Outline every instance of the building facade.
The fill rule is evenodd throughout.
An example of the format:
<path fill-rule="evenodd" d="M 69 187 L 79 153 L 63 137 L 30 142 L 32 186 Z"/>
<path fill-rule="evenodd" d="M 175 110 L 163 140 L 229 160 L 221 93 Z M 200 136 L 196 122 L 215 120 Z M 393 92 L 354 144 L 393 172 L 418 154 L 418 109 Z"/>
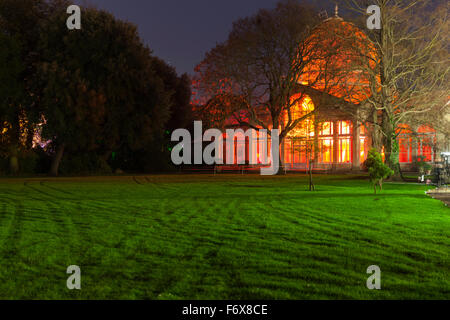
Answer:
<path fill-rule="evenodd" d="M 313 116 L 303 121 L 285 137 L 280 149 L 280 159 L 285 170 L 305 170 L 312 166 L 315 170 L 334 171 L 359 171 L 363 169 L 363 164 L 373 143 L 370 124 L 361 122 L 362 100 L 368 90 L 369 84 L 363 79 L 358 78 L 358 74 L 354 72 L 349 75 L 352 81 L 344 81 L 345 84 L 351 83 L 354 94 L 350 98 L 342 93 L 348 90 L 340 88 L 334 92 L 325 92 L 320 83 L 315 83 L 312 87 L 309 83 L 308 75 L 298 83 L 298 91 L 302 98 L 291 108 L 293 117 L 298 118 L 310 112 L 315 111 Z M 401 168 L 406 171 L 415 170 L 416 161 L 420 160 L 428 162 L 439 160 L 440 151 L 445 148 L 445 144 L 438 148 L 438 135 L 430 124 L 425 124 L 412 127 L 403 123 L 397 128 L 399 148 L 399 160 Z M 335 17 L 325 20 L 320 28 L 325 29 L 344 28 L 338 32 L 357 35 L 361 40 L 366 36 L 352 24 L 344 21 L 336 13 Z M 244 137 L 238 138 L 233 150 L 224 150 L 224 157 L 231 152 L 235 153 L 234 159 L 236 163 L 247 163 L 250 158 L 248 144 Z M 281 121 L 281 129 L 288 123 L 287 113 Z M 254 146 L 254 152 L 258 153 L 258 160 L 261 150 Z M 245 154 L 238 151 L 245 149 Z M 229 127 L 237 127 L 231 123 Z M 270 150 L 270 140 L 267 148 Z"/>

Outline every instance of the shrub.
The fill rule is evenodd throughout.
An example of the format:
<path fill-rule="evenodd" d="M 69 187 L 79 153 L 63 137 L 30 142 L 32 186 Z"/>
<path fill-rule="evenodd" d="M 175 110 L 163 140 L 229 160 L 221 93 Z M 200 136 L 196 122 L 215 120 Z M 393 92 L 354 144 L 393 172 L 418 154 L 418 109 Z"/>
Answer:
<path fill-rule="evenodd" d="M 6 175 L 8 173 L 9 169 L 9 161 L 7 157 L 0 157 L 0 175 Z"/>
<path fill-rule="evenodd" d="M 102 159 L 94 153 L 74 154 L 65 153 L 61 162 L 59 170 L 62 175 L 79 175 L 102 174 L 111 174 L 112 171 L 107 162 Z"/>
<path fill-rule="evenodd" d="M 432 169 L 432 165 L 430 163 L 426 162 L 426 157 L 424 156 L 418 156 L 416 162 L 416 166 L 420 174 L 425 174 L 425 172 L 429 171 Z"/>
<path fill-rule="evenodd" d="M 24 174 L 28 175 L 30 174 L 34 174 L 38 165 L 39 160 L 39 156 L 32 150 L 28 150 L 30 151 L 25 151 L 20 153 L 19 156 L 19 170 L 20 174 Z"/>
<path fill-rule="evenodd" d="M 371 149 L 368 154 L 367 159 L 364 164 L 368 170 L 371 182 L 373 183 L 375 195 L 377 192 L 377 185 L 382 191 L 383 180 L 393 175 L 394 171 L 390 169 L 387 165 L 384 164 L 382 157 L 375 149 Z"/>

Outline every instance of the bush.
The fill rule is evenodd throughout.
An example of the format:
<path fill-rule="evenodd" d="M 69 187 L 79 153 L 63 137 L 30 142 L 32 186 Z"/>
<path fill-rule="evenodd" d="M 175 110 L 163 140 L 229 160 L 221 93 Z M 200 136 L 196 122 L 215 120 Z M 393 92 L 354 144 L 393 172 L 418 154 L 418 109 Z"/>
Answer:
<path fill-rule="evenodd" d="M 173 172 L 178 169 L 171 163 L 171 152 L 167 149 L 156 144 L 154 145 L 150 145 L 144 150 L 139 150 L 133 151 L 126 147 L 121 149 L 116 153 L 116 157 L 110 161 L 110 165 L 114 170 L 119 169 L 129 172 L 149 173 L 158 172 Z"/>
<path fill-rule="evenodd" d="M 4 157 L 0 157 L 0 175 L 6 175 L 8 173 L 9 169 L 9 163 L 8 158 Z"/>
<path fill-rule="evenodd" d="M 60 164 L 59 172 L 63 175 L 95 174 L 111 174 L 112 170 L 108 164 L 94 153 L 76 154 L 72 154 L 66 153 L 63 157 Z"/>
<path fill-rule="evenodd" d="M 424 156 L 419 156 L 417 157 L 416 166 L 420 174 L 422 174 L 422 175 L 431 170 L 432 170 L 432 166 L 430 163 L 426 162 L 426 157 Z"/>
<path fill-rule="evenodd" d="M 36 173 L 37 163 L 38 165 L 39 160 L 39 156 L 32 150 L 28 151 L 22 152 L 19 155 L 19 170 L 20 174 L 32 174 Z"/>
<path fill-rule="evenodd" d="M 370 179 L 374 186 L 374 191 L 376 195 L 377 192 L 377 185 L 382 191 L 383 180 L 393 175 L 394 171 L 390 169 L 387 165 L 384 164 L 382 157 L 375 149 L 371 149 L 368 154 L 367 159 L 364 164 L 367 169 L 369 173 Z"/>
<path fill-rule="evenodd" d="M 48 172 L 50 161 L 50 156 L 41 148 L 35 149 L 20 151 L 18 156 L 19 172 L 20 175 L 28 175 L 39 174 Z M 6 175 L 11 174 L 10 169 L 10 158 L 6 155 L 0 158 L 0 175 Z"/>
<path fill-rule="evenodd" d="M 50 169 L 52 158 L 50 154 L 45 150 L 40 147 L 37 147 L 34 151 L 38 158 L 35 169 L 35 173 L 40 174 L 48 174 L 48 173 Z"/>

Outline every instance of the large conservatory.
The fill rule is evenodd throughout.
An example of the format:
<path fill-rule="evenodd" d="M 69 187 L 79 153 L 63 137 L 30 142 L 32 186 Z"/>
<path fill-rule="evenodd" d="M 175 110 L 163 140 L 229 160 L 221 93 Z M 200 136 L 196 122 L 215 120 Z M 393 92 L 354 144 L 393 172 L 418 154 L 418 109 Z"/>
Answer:
<path fill-rule="evenodd" d="M 372 145 L 370 125 L 361 121 L 361 103 L 368 89 L 368 84 L 361 80 L 357 73 L 349 74 L 351 81 L 345 81 L 346 85 L 353 84 L 353 94 L 344 96 L 341 92 L 346 92 L 348 88 L 339 88 L 339 84 L 334 92 L 325 92 L 319 82 L 308 86 L 308 78 L 303 79 L 298 83 L 299 93 L 302 97 L 293 107 L 292 116 L 298 118 L 314 110 L 314 115 L 302 122 L 285 137 L 280 150 L 280 158 L 286 170 L 307 169 L 312 163 L 315 169 L 355 171 L 361 170 L 363 164 Z M 432 126 L 425 124 L 410 128 L 407 124 L 398 126 L 399 160 L 401 167 L 405 170 L 413 170 L 418 158 L 428 162 L 433 162 L 441 151 L 436 148 L 436 133 Z M 338 32 L 355 34 L 362 39 L 366 36 L 354 25 L 345 21 L 336 14 L 336 16 L 325 20 L 320 28 L 327 29 L 344 28 Z M 248 153 L 249 147 L 245 147 L 245 155 L 237 150 L 246 144 L 245 140 L 238 138 L 237 144 L 233 148 L 235 163 L 247 162 L 250 157 Z M 286 125 L 288 118 L 286 114 L 281 126 Z M 257 153 L 259 158 L 260 149 L 254 148 Z M 224 149 L 224 156 L 231 151 Z M 237 127 L 230 122 L 229 127 Z"/>

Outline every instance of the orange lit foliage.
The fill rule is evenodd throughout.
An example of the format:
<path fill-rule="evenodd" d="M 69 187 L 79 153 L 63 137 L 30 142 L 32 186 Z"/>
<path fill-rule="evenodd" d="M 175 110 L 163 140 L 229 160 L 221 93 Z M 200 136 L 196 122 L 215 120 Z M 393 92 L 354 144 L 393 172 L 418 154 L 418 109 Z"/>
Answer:
<path fill-rule="evenodd" d="M 22 114 L 19 118 L 19 141 L 20 145 L 25 146 L 28 138 L 32 133 L 29 126 L 30 124 L 29 120 L 24 116 Z M 1 124 L 0 127 L 0 141 L 3 146 L 4 146 L 11 142 L 10 139 L 9 134 L 13 128 L 11 124 L 5 121 L 2 126 Z"/>
<path fill-rule="evenodd" d="M 247 109 L 246 101 L 240 96 L 235 94 L 236 90 L 230 79 L 221 79 L 217 81 L 212 81 L 201 79 L 199 75 L 203 65 L 196 66 L 197 76 L 192 82 L 192 97 L 191 101 L 193 108 L 194 115 L 210 126 L 217 127 L 221 127 L 225 125 L 237 125 L 241 122 L 248 122 L 248 118 L 245 109 Z M 203 86 L 203 82 L 208 83 L 208 86 Z M 205 79 L 208 75 L 208 72 L 206 71 Z M 205 97 L 210 97 L 208 101 Z"/>
<path fill-rule="evenodd" d="M 313 34 L 307 41 L 309 46 L 315 48 L 310 52 L 315 57 L 309 57 L 310 62 L 305 69 L 305 72 L 299 80 L 302 85 L 310 86 L 318 90 L 353 103 L 358 104 L 365 100 L 371 95 L 369 74 L 368 70 L 376 68 L 376 52 L 364 33 L 354 25 L 339 18 L 331 18 L 318 26 Z M 333 162 L 333 131 L 337 130 L 339 136 L 337 150 L 337 160 L 341 163 L 350 163 L 352 159 L 352 130 L 350 122 L 340 121 L 337 128 L 333 128 L 333 123 L 327 122 L 319 125 L 326 127 L 319 129 L 319 162 L 324 163 Z M 300 124 L 287 137 L 302 137 L 307 139 L 314 136 L 314 117 Z M 293 118 L 297 118 L 309 111 L 314 110 L 314 105 L 308 96 L 294 106 Z M 364 162 L 367 155 L 367 138 L 363 129 L 361 140 L 361 158 Z M 284 114 L 284 123 L 287 123 L 287 114 Z M 298 95 L 294 95 L 291 100 L 298 99 Z M 287 161 L 294 160 L 288 155 Z"/>
<path fill-rule="evenodd" d="M 196 73 L 192 80 L 192 90 L 191 101 L 192 109 L 196 119 L 201 120 L 207 125 L 211 127 L 222 127 L 228 125 L 237 125 L 242 122 L 248 122 L 248 117 L 245 111 L 248 107 L 246 100 L 235 92 L 239 92 L 238 86 L 232 83 L 231 79 L 225 78 L 218 78 L 215 68 L 209 68 L 207 62 L 203 61 L 195 69 Z"/>
<path fill-rule="evenodd" d="M 375 51 L 364 33 L 352 23 L 346 22 L 339 18 L 332 18 L 319 25 L 310 40 L 312 45 L 317 48 L 314 52 L 315 57 L 311 60 L 312 62 L 307 66 L 305 74 L 299 82 L 305 85 L 309 85 L 316 89 L 353 103 L 357 104 L 366 99 L 371 95 L 369 74 L 366 70 L 374 69 L 376 65 L 376 56 Z"/>

